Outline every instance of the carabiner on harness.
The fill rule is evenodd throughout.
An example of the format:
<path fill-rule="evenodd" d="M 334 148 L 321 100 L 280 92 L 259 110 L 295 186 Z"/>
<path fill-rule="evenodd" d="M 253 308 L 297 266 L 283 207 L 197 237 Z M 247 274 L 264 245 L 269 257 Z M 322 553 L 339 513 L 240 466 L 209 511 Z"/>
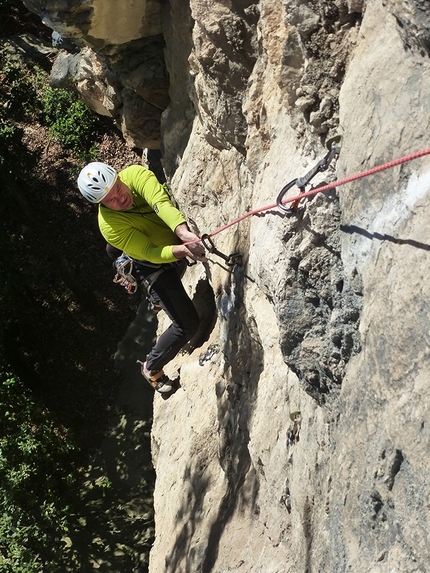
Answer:
<path fill-rule="evenodd" d="M 278 196 L 276 202 L 279 209 L 289 216 L 297 210 L 300 200 L 296 200 L 290 207 L 285 207 L 282 201 L 287 191 L 296 184 L 300 188 L 300 193 L 305 193 L 305 188 L 317 173 L 327 170 L 334 157 L 339 155 L 341 147 L 341 136 L 335 136 L 327 141 L 327 147 L 329 150 L 325 157 L 318 162 L 307 174 L 300 178 L 295 179 L 291 181 L 285 186 L 283 187 Z"/>
<path fill-rule="evenodd" d="M 238 253 L 234 253 L 227 255 L 218 250 L 209 234 L 203 234 L 201 237 L 201 241 L 203 245 L 208 251 L 209 253 L 214 254 L 220 257 L 224 260 L 227 265 L 232 266 L 236 264 L 240 264 L 241 259 L 241 255 Z"/>
<path fill-rule="evenodd" d="M 133 260 L 124 253 L 114 261 L 114 267 L 116 271 L 117 271 L 113 280 L 114 283 L 119 284 L 124 287 L 129 294 L 134 294 L 138 288 L 138 284 L 133 274 Z"/>

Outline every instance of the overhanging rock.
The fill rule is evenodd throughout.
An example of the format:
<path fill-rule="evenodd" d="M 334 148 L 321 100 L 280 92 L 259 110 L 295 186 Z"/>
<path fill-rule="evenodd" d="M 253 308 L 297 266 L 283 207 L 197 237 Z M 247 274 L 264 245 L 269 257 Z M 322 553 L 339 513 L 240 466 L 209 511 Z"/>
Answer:
<path fill-rule="evenodd" d="M 161 113 L 169 104 L 168 80 L 163 51 L 165 46 L 161 26 L 161 3 L 157 0 L 138 0 L 118 3 L 112 0 L 94 0 L 82 3 L 74 0 L 62 0 L 42 2 L 38 0 L 23 0 L 24 5 L 31 11 L 39 15 L 43 22 L 66 39 L 73 41 L 80 50 L 79 54 L 70 54 L 62 49 L 54 64 L 51 79 L 51 86 L 76 89 L 83 101 L 99 114 L 113 117 L 120 126 L 130 146 L 141 148 L 158 148 L 160 144 L 160 125 Z M 140 122 L 136 126 L 137 109 Z"/>

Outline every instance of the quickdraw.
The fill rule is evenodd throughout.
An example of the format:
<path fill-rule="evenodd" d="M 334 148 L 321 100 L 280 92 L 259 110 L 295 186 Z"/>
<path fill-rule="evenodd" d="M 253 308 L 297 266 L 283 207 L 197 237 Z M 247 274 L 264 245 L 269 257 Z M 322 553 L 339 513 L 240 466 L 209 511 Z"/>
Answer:
<path fill-rule="evenodd" d="M 300 199 L 298 199 L 288 208 L 283 205 L 283 198 L 288 190 L 295 185 L 300 188 L 300 193 L 304 193 L 306 187 L 314 176 L 318 173 L 327 170 L 333 158 L 339 155 L 341 147 L 341 136 L 335 136 L 327 141 L 327 147 L 329 150 L 325 157 L 318 162 L 307 174 L 300 178 L 295 179 L 291 181 L 285 186 L 283 187 L 278 196 L 276 202 L 279 209 L 287 215 L 291 215 L 295 213 L 300 203 Z"/>
<path fill-rule="evenodd" d="M 114 267 L 117 272 L 113 280 L 114 283 L 119 284 L 125 288 L 128 294 L 133 294 L 137 292 L 138 286 L 136 279 L 132 274 L 133 270 L 133 260 L 129 257 L 124 254 L 122 256 L 118 257 L 114 263 Z"/>
<path fill-rule="evenodd" d="M 240 265 L 241 259 L 241 253 L 233 253 L 229 255 L 224 254 L 216 248 L 214 243 L 209 234 L 203 234 L 201 237 L 201 241 L 203 245 L 208 251 L 209 253 L 214 254 L 222 258 L 228 266 L 233 266 L 236 264 Z"/>

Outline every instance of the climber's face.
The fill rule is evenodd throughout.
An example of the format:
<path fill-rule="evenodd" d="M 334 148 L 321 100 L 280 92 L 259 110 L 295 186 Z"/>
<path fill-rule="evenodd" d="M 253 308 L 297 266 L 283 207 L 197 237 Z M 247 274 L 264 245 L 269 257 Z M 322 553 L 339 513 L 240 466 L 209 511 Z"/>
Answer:
<path fill-rule="evenodd" d="M 133 197 L 130 189 L 123 183 L 122 183 L 118 177 L 115 183 L 108 193 L 101 202 L 101 204 L 110 209 L 115 210 L 126 210 L 132 207 L 133 201 Z"/>

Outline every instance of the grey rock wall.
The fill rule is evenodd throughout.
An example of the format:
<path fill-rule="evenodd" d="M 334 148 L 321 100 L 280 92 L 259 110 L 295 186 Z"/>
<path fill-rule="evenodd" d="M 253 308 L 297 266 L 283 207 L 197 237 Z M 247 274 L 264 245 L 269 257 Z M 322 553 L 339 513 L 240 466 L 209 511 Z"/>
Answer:
<path fill-rule="evenodd" d="M 218 322 L 206 346 L 178 359 L 182 388 L 167 401 L 154 397 L 153 457 L 157 475 L 155 498 L 157 535 L 151 555 L 151 571 L 283 572 L 320 571 L 425 572 L 428 567 L 428 473 L 429 361 L 427 346 L 428 300 L 425 276 L 429 243 L 426 205 L 430 186 L 428 159 L 421 159 L 308 200 L 298 217 L 285 218 L 275 210 L 245 220 L 213 238 L 223 252 L 241 251 L 245 265 L 229 273 L 213 255 L 205 272 L 210 277 L 218 307 Z M 324 142 L 337 132 L 343 136 L 343 148 L 333 169 L 316 177 L 315 183 L 341 178 L 426 146 L 429 59 L 423 44 L 429 7 L 413 2 L 285 2 L 277 1 L 216 3 L 209 12 L 205 2 L 194 0 L 189 3 L 194 21 L 192 50 L 188 60 L 192 82 L 187 89 L 196 113 L 188 144 L 179 158 L 165 160 L 176 196 L 201 233 L 217 229 L 250 209 L 273 203 L 279 190 L 289 181 L 306 173 L 325 153 Z M 171 26 L 181 29 L 172 4 Z M 232 28 L 242 46 L 228 39 Z M 226 53 L 232 70 L 223 74 Z M 169 149 L 171 131 L 162 133 Z"/>
<path fill-rule="evenodd" d="M 131 146 L 162 146 L 164 169 L 176 199 L 198 233 L 217 232 L 213 239 L 221 252 L 242 254 L 242 265 L 231 268 L 215 255 L 186 274 L 190 294 L 207 279 L 213 289 L 218 319 L 205 345 L 178 357 L 167 369 L 170 375 L 180 372 L 181 388 L 167 400 L 155 395 L 152 454 L 157 477 L 155 494 L 156 538 L 151 554 L 150 573 L 197 572 L 277 573 L 320 572 L 423 573 L 429 569 L 429 293 L 428 283 L 430 159 L 422 158 L 303 201 L 297 213 L 289 218 L 273 205 L 282 186 L 305 173 L 325 155 L 327 139 L 341 134 L 343 148 L 329 170 L 314 177 L 313 184 L 333 181 L 428 146 L 430 71 L 428 44 L 429 3 L 417 0 L 310 0 L 169 1 L 153 16 L 157 3 L 144 3 L 154 28 L 137 39 L 135 29 L 102 34 L 117 12 L 97 2 L 48 2 L 43 5 L 60 31 L 86 46 L 71 67 L 78 70 L 78 90 L 102 112 L 117 117 Z M 217 233 L 220 228 L 250 210 L 265 206 L 270 208 Z M 169 104 L 158 79 L 169 80 Z M 123 4 L 139 12 L 142 23 L 143 3 Z M 27 6 L 40 11 L 40 5 L 26 1 Z"/>

